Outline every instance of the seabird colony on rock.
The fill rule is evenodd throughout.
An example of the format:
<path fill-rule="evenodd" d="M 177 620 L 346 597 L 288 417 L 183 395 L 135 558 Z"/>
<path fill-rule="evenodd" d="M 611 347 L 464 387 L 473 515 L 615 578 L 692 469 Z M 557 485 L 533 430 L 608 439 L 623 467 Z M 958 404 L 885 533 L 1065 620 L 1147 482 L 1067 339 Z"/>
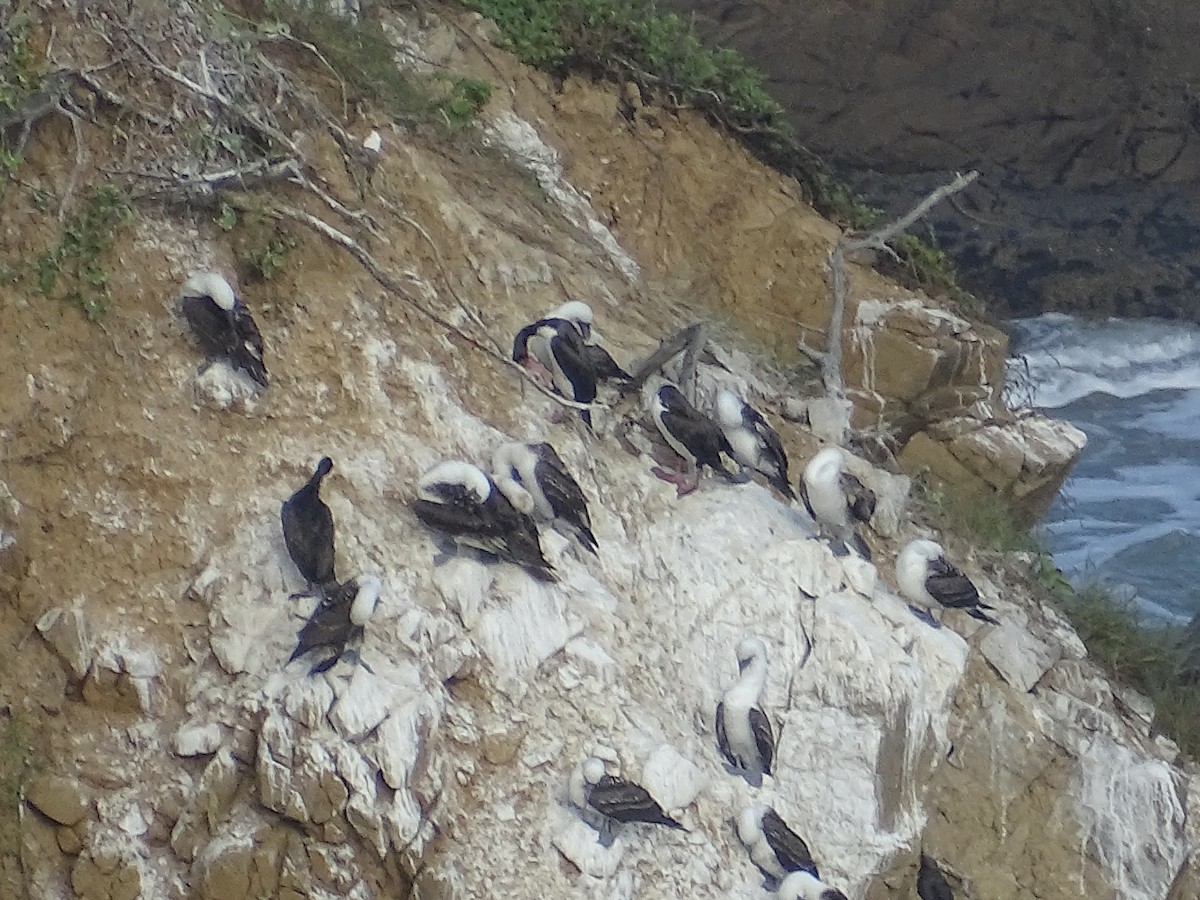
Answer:
<path fill-rule="evenodd" d="M 819 872 L 805 841 L 792 831 L 774 809 L 764 804 L 756 804 L 744 809 L 737 821 L 737 831 L 739 838 L 746 847 L 753 862 L 776 885 L 791 872 L 805 871 L 818 878 Z"/>
<path fill-rule="evenodd" d="M 616 825 L 627 823 L 656 824 L 683 830 L 683 825 L 668 815 L 645 788 L 623 778 L 607 774 L 604 760 L 591 755 L 573 774 L 569 792 L 572 803 L 583 812 L 594 811 L 602 816 L 598 826 L 591 817 L 584 815 L 585 820 L 600 832 L 601 842 L 605 847 L 611 844 Z"/>
<path fill-rule="evenodd" d="M 790 500 L 795 500 L 795 495 L 789 481 L 787 456 L 778 433 L 767 423 L 761 414 L 730 390 L 722 388 L 717 397 L 717 410 L 719 423 L 738 463 L 744 467 L 762 474 L 768 482 Z"/>
<path fill-rule="evenodd" d="M 656 476 L 676 484 L 680 497 L 695 490 L 698 485 L 702 467 L 708 466 L 731 481 L 739 480 L 725 465 L 721 457 L 723 453 L 733 458 L 733 450 L 718 424 L 695 408 L 684 396 L 677 386 L 661 379 L 651 379 L 644 390 L 644 398 L 652 419 L 668 445 L 685 461 L 696 466 L 695 481 L 689 480 L 685 474 L 656 467 L 652 470 Z"/>
<path fill-rule="evenodd" d="M 365 576 L 358 579 L 352 579 L 330 591 L 321 601 L 298 634 L 298 644 L 288 661 L 289 663 L 312 651 L 321 650 L 324 654 L 310 669 L 310 675 L 326 671 L 334 666 L 348 651 L 358 655 L 354 645 L 360 643 L 367 623 L 375 610 L 381 590 L 381 582 L 376 576 Z"/>
<path fill-rule="evenodd" d="M 331 587 L 336 586 L 335 565 L 335 528 L 332 512 L 320 497 L 321 481 L 332 471 L 333 463 L 329 457 L 324 457 L 319 462 L 311 478 L 281 505 L 281 525 L 288 553 L 307 583 L 307 589 L 323 594 Z"/>
<path fill-rule="evenodd" d="M 769 718 L 758 706 L 765 684 L 767 672 L 767 653 L 765 644 L 760 638 L 751 636 L 744 639 L 737 647 L 737 657 L 740 675 L 738 680 L 724 695 L 716 710 L 716 730 L 719 749 L 731 766 L 740 771 L 753 787 L 761 787 L 763 774 L 771 775 L 775 747 L 773 731 Z"/>
<path fill-rule="evenodd" d="M 781 900 L 847 900 L 846 895 L 840 891 L 831 887 L 809 872 L 805 871 L 799 871 L 789 874 L 781 883 L 777 892 Z"/>
<path fill-rule="evenodd" d="M 898 586 L 907 599 L 936 620 L 936 611 L 945 608 L 958 609 L 983 622 L 995 625 L 1000 623 L 984 611 L 995 609 L 981 600 L 977 588 L 961 571 L 945 559 L 943 548 L 934 541 L 921 539 L 908 543 L 901 552 L 896 563 L 896 575 Z"/>
<path fill-rule="evenodd" d="M 954 900 L 954 894 L 946 879 L 935 861 L 922 852 L 917 879 L 917 893 L 920 900 Z"/>
<path fill-rule="evenodd" d="M 835 447 L 822 449 L 805 468 L 800 485 L 800 494 L 806 508 L 820 529 L 829 533 L 847 547 L 852 545 L 864 559 L 871 560 L 870 551 L 865 542 L 855 530 L 855 522 L 868 523 L 875 510 L 876 496 L 854 475 L 845 471 L 841 450 Z"/>
<path fill-rule="evenodd" d="M 477 467 L 463 461 L 448 461 L 439 464 L 422 476 L 418 484 L 418 496 L 411 504 L 413 511 L 426 525 L 452 538 L 459 544 L 475 548 L 522 567 L 539 580 L 554 582 L 556 578 L 553 568 L 542 554 L 536 524 L 531 516 L 517 509 L 497 487 L 490 477 Z"/>
<path fill-rule="evenodd" d="M 268 376 L 264 361 L 264 347 L 261 333 L 246 305 L 236 297 L 226 278 L 215 272 L 197 272 L 188 278 L 182 289 L 181 312 L 209 358 L 208 364 L 220 357 L 225 358 L 236 368 L 242 369 L 264 389 L 268 384 Z"/>
<path fill-rule="evenodd" d="M 585 496 L 579 485 L 569 472 L 550 443 L 527 443 L 511 442 L 498 447 L 493 457 L 494 483 L 516 508 L 545 522 L 559 520 L 571 530 L 584 548 L 593 554 L 597 553 L 597 542 L 592 530 Z"/>

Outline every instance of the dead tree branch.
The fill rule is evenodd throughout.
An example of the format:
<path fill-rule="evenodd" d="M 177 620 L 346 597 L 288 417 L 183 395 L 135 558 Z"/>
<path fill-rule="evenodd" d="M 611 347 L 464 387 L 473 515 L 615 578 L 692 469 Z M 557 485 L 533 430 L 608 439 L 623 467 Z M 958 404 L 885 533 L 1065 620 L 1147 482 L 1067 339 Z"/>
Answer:
<path fill-rule="evenodd" d="M 847 290 L 846 255 L 859 250 L 874 249 L 895 255 L 888 243 L 922 217 L 938 202 L 964 189 L 978 177 L 977 170 L 960 174 L 950 183 L 934 190 L 904 216 L 861 238 L 843 238 L 829 253 L 828 261 L 831 277 L 831 316 L 826 338 L 826 350 L 820 354 L 800 341 L 800 351 L 819 363 L 827 397 L 838 403 L 845 403 L 845 391 L 842 370 L 842 343 Z M 844 430 L 849 427 L 848 414 Z"/>

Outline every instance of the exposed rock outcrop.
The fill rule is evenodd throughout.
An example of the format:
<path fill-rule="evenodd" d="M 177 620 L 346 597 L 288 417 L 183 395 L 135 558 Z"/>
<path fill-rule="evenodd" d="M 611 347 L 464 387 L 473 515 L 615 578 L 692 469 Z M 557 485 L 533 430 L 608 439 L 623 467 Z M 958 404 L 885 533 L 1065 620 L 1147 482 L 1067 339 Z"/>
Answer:
<path fill-rule="evenodd" d="M 1052 309 L 1130 315 L 1200 316 L 1193 289 L 1200 244 L 1190 223 L 1200 218 L 1196 82 L 1200 72 L 1192 37 L 1200 26 L 1200 12 L 1187 0 L 1087 3 L 1051 0 L 1032 9 L 1020 0 L 932 5 L 914 0 L 859 2 L 745 4 L 728 0 L 673 0 L 669 5 L 691 17 L 704 38 L 737 49 L 768 76 L 772 92 L 789 111 L 803 143 L 830 160 L 877 204 L 899 213 L 958 171 L 979 168 L 982 178 L 955 202 L 930 214 L 938 243 L 953 254 L 970 288 L 981 291 L 995 305 L 1024 315 Z"/>
<path fill-rule="evenodd" d="M 496 346 L 570 294 L 592 302 L 607 345 L 622 362 L 638 359 L 692 318 L 716 318 L 720 364 L 700 363 L 702 402 L 721 383 L 745 392 L 778 424 L 797 463 L 817 450 L 811 434 L 781 417 L 797 388 L 754 353 L 753 338 L 826 318 L 823 257 L 837 233 L 803 206 L 789 186 L 694 119 L 658 117 L 650 105 L 624 126 L 612 93 L 574 80 L 558 91 L 483 44 L 474 18 L 430 9 L 410 25 L 390 12 L 389 27 L 425 49 L 424 60 L 506 82 L 482 124 L 493 151 L 462 155 L 439 138 L 388 127 L 368 206 L 381 232 L 370 248 L 414 293 L 388 290 L 319 235 L 296 234 L 301 249 L 271 282 L 241 287 L 266 336 L 273 384 L 244 403 L 210 403 L 222 362 L 199 374 L 197 354 L 172 314 L 176 289 L 192 268 L 229 265 L 221 229 L 152 207 L 116 245 L 115 305 L 101 334 L 73 310 L 28 303 L 9 310 L 18 341 L 0 349 L 0 398 L 28 389 L 27 372 L 70 420 L 70 436 L 5 455 L 0 475 L 20 502 L 14 529 L 23 557 L 0 627 L 13 646 L 39 620 L 46 638 L 25 643 L 9 704 L 33 721 L 49 782 L 32 795 L 21 835 L 25 877 L 41 894 L 88 897 L 347 897 L 424 896 L 762 897 L 761 878 L 729 825 L 743 805 L 767 798 L 804 834 L 828 879 L 855 897 L 911 897 L 914 851 L 931 846 L 991 898 L 1095 896 L 1158 900 L 1183 863 L 1189 787 L 1142 722 L 1124 722 L 1106 685 L 1085 668 L 1074 632 L 965 546 L 957 553 L 1005 625 L 997 633 L 955 616 L 938 629 L 915 617 L 889 586 L 894 545 L 929 530 L 909 516 L 907 477 L 850 464 L 879 493 L 873 563 L 832 553 L 804 514 L 759 485 L 709 482 L 687 498 L 650 474 L 652 432 L 634 403 L 606 398 L 593 434 L 518 379 Z M 446 457 L 484 462 L 507 439 L 552 441 L 591 503 L 598 560 L 547 528 L 541 544 L 561 580 L 541 584 L 516 567 L 447 553 L 406 508 L 419 474 Z M 360 653 L 320 675 L 287 660 L 315 599 L 291 596 L 303 586 L 280 534 L 279 504 L 324 454 L 337 463 L 322 492 L 337 522 L 337 571 L 379 575 L 385 588 Z M 869 346 L 909 349 L 861 311 L 846 337 L 864 412 L 922 422 L 917 401 L 939 390 L 999 389 L 993 334 L 934 311 L 923 316 L 904 294 L 894 328 L 920 338 L 920 378 L 890 386 Z M 724 770 L 713 737 L 715 704 L 737 669 L 732 650 L 748 632 L 764 636 L 771 658 L 764 705 L 780 737 L 775 774 L 758 790 Z M 565 800 L 571 769 L 591 752 L 618 762 L 689 830 L 626 830 L 607 850 Z M 337 149 L 314 128 L 312 164 L 332 190 L 354 197 Z M 3 407 L 2 432 L 32 435 L 44 412 L 23 402 Z M 183 6 L 171 38 L 199 53 L 199 12 Z M 28 177 L 45 177 L 58 163 L 40 129 Z M 857 297 L 900 293 L 869 270 L 854 272 Z M 40 221 L 19 193 L 2 227 Z M 721 246 L 755 221 L 761 232 L 738 253 Z M 729 190 L 739 198 L 729 217 L 707 219 Z M 219 42 L 204 54 L 219 80 Z M 84 52 L 64 27 L 58 46 Z M 1043 836 L 1048 808 L 1061 824 Z"/>

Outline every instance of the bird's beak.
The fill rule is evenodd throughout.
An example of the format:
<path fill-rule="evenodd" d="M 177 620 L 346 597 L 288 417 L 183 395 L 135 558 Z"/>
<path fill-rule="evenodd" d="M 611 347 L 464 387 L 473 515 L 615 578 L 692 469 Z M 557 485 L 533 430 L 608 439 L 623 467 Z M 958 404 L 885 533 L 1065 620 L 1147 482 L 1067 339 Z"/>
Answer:
<path fill-rule="evenodd" d="M 751 660 L 750 659 L 738 660 L 739 673 L 744 672 L 745 668 L 750 664 Z"/>

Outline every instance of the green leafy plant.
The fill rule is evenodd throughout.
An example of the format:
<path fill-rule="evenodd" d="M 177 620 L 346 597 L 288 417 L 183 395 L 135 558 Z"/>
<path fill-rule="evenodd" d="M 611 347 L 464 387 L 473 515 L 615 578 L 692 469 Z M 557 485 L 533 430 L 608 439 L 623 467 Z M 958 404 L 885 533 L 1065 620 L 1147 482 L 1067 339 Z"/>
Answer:
<path fill-rule="evenodd" d="M 38 291 L 45 296 L 53 296 L 79 306 L 90 320 L 98 320 L 112 306 L 105 258 L 117 233 L 132 221 L 133 211 L 128 201 L 120 191 L 109 185 L 102 185 L 91 190 L 80 208 L 70 215 L 63 225 L 58 246 L 37 256 L 34 264 L 35 280 Z"/>
<path fill-rule="evenodd" d="M 268 280 L 274 277 L 286 263 L 291 253 L 299 245 L 292 234 L 273 216 L 265 209 L 252 209 L 239 215 L 228 205 L 223 203 L 217 220 L 218 226 L 231 231 L 236 255 L 246 280 Z"/>
<path fill-rule="evenodd" d="M 9 715 L 0 719 L 0 856 L 16 855 L 20 853 L 20 805 L 23 801 L 23 789 L 32 767 L 33 749 L 28 727 L 21 718 Z"/>
<path fill-rule="evenodd" d="M 474 121 L 491 97 L 492 87 L 488 82 L 468 77 L 458 77 L 452 82 L 448 96 L 437 106 L 447 125 L 452 129 L 458 129 Z"/>

